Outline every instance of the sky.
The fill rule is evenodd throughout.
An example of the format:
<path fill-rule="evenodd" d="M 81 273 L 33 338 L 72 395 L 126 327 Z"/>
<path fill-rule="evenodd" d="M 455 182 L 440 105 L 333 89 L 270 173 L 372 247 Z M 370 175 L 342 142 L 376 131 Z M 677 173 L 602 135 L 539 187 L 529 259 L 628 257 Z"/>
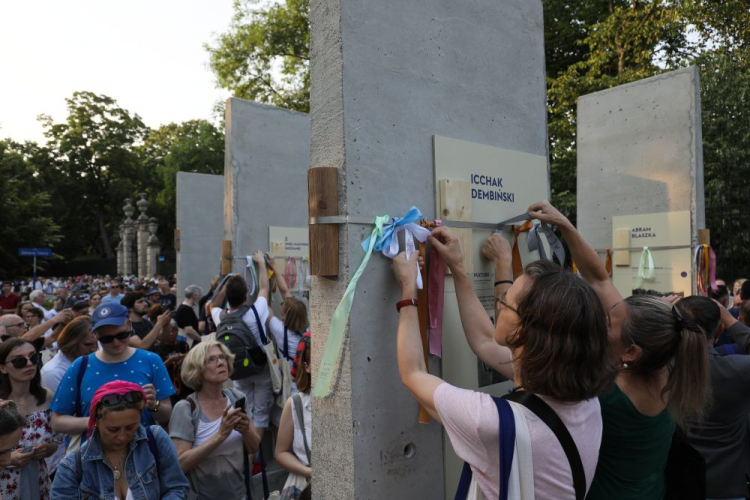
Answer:
<path fill-rule="evenodd" d="M 150 127 L 193 119 L 213 119 L 213 105 L 230 97 L 230 92 L 216 87 L 214 76 L 208 67 L 208 54 L 203 46 L 227 30 L 233 13 L 232 0 L 132 0 L 115 2 L 111 0 L 0 0 L 0 138 L 45 142 L 43 130 L 36 117 L 41 114 L 51 115 L 55 122 L 63 122 L 67 115 L 65 101 L 76 91 L 89 91 L 115 98 L 120 106 L 137 115 Z"/>

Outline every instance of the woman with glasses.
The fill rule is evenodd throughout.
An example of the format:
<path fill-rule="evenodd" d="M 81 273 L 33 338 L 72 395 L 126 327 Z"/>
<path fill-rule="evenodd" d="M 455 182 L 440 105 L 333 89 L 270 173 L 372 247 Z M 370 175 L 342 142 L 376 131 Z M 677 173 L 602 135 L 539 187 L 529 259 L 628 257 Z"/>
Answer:
<path fill-rule="evenodd" d="M 647 295 L 634 295 L 624 299 L 614 286 L 599 256 L 582 237 L 568 219 L 544 200 L 529 207 L 529 216 L 555 226 L 561 231 L 583 278 L 593 287 L 608 314 L 609 334 L 619 369 L 616 380 L 608 392 L 600 396 L 604 426 L 601 451 L 594 482 L 587 498 L 591 500 L 643 500 L 664 498 L 666 487 L 665 469 L 676 424 L 683 427 L 687 421 L 701 421 L 710 392 L 708 354 L 705 335 L 696 324 L 684 320 L 678 310 L 664 298 Z"/>
<path fill-rule="evenodd" d="M 146 395 L 140 386 L 131 382 L 113 381 L 103 385 L 95 392 L 90 404 L 87 428 L 88 440 L 80 449 L 69 454 L 60 462 L 52 489 L 52 498 L 62 500 L 85 498 L 112 498 L 113 493 L 115 500 L 174 500 L 187 498 L 187 480 L 180 469 L 174 449 L 165 431 L 158 426 L 145 427 L 139 423 L 146 401 Z"/>
<path fill-rule="evenodd" d="M 249 497 L 250 463 L 249 456 L 257 451 L 261 440 L 251 420 L 246 413 L 245 397 L 236 390 L 222 388 L 232 374 L 234 357 L 224 345 L 215 341 L 207 341 L 194 346 L 184 359 L 181 371 L 183 383 L 197 391 L 175 405 L 170 423 L 170 435 L 179 456 L 179 464 L 190 480 L 190 500 L 203 499 L 239 500 Z"/>
<path fill-rule="evenodd" d="M 110 303 L 103 303 L 95 311 L 91 319 L 93 332 L 101 346 L 99 350 L 92 354 L 81 356 L 72 363 L 62 379 L 51 406 L 52 412 L 52 426 L 55 431 L 84 439 L 89 417 L 88 411 L 92 397 L 98 388 L 110 381 L 123 380 L 135 383 L 144 388 L 147 398 L 142 417 L 142 424 L 149 425 L 159 422 L 168 422 L 172 408 L 169 398 L 175 391 L 163 362 L 156 353 L 131 347 L 128 342 L 133 330 L 127 308 L 120 304 Z"/>
<path fill-rule="evenodd" d="M 407 260 L 403 252 L 394 259 L 392 267 L 402 293 L 396 305 L 399 316 L 396 346 L 401 381 L 433 418 L 443 425 L 457 455 L 466 462 L 460 498 L 479 490 L 487 498 L 502 498 L 501 491 L 517 485 L 523 498 L 530 492 L 538 498 L 569 500 L 583 497 L 591 484 L 597 464 L 602 433 L 601 409 L 597 397 L 611 385 L 616 375 L 616 366 L 607 335 L 606 315 L 593 289 L 578 277 L 547 261 L 531 262 L 514 282 L 511 278 L 511 252 L 507 241 L 498 235 L 492 240 L 503 257 L 496 266 L 495 307 L 495 326 L 477 296 L 464 265 L 458 238 L 446 227 L 432 231 L 431 244 L 452 271 L 463 329 L 473 350 L 483 362 L 512 379 L 516 386 L 511 402 L 482 393 L 453 386 L 428 372 L 425 364 L 417 310 L 417 253 Z M 507 433 L 515 428 L 515 445 L 522 453 L 516 472 L 500 469 L 500 436 Z M 557 425 L 562 441 L 540 417 L 556 415 Z M 568 460 L 567 449 L 575 449 L 579 457 L 577 462 Z M 511 463 L 506 450 L 503 456 Z"/>
<path fill-rule="evenodd" d="M 4 500 L 49 500 L 50 480 L 47 467 L 44 459 L 54 454 L 58 447 L 57 438 L 53 433 L 50 426 L 50 411 L 48 407 L 53 394 L 42 387 L 39 369 L 40 356 L 29 341 L 13 337 L 0 345 L 0 398 L 14 401 L 21 415 L 26 421 L 16 450 L 11 453 L 11 468 L 0 471 L 0 489 Z"/>

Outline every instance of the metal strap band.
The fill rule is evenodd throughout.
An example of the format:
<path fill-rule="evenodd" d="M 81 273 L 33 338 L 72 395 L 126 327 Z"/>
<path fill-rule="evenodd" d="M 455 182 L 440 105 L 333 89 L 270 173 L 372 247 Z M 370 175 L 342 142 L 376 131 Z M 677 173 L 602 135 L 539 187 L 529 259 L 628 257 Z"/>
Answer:
<path fill-rule="evenodd" d="M 339 215 L 337 216 L 311 216 L 309 219 L 309 225 L 322 224 L 365 224 L 374 225 L 374 217 Z"/>
<path fill-rule="evenodd" d="M 369 218 L 361 216 L 348 216 L 340 215 L 338 216 L 314 216 L 309 218 L 309 225 L 322 224 L 359 224 L 372 225 L 375 218 Z M 468 221 L 460 221 L 442 220 L 442 225 L 450 227 L 478 229 L 495 230 L 500 230 L 504 229 L 504 224 L 472 222 Z"/>
<path fill-rule="evenodd" d="M 695 248 L 695 246 L 689 245 L 667 246 L 653 246 L 647 245 L 650 250 L 669 250 L 686 249 L 690 249 Z M 644 247 L 633 247 L 615 248 L 611 248 L 610 251 L 643 251 Z M 606 253 L 606 249 L 594 249 L 598 253 Z"/>

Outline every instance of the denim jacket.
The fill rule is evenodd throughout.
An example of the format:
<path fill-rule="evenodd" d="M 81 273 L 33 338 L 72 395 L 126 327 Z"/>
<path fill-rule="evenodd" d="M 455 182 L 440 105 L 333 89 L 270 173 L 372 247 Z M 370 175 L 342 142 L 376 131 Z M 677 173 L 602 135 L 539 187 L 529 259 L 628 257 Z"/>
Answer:
<path fill-rule="evenodd" d="M 187 498 L 189 484 L 180 467 L 176 451 L 170 439 L 164 430 L 157 426 L 151 427 L 159 454 L 159 466 L 157 471 L 155 459 L 148 445 L 148 440 L 145 428 L 140 425 L 129 445 L 125 468 L 127 484 L 135 500 L 175 500 Z M 114 478 L 112 469 L 104 462 L 105 457 L 97 433 L 81 447 L 82 480 L 79 485 L 77 478 L 75 453 L 69 453 L 59 464 L 52 488 L 51 497 L 57 500 L 114 500 Z"/>

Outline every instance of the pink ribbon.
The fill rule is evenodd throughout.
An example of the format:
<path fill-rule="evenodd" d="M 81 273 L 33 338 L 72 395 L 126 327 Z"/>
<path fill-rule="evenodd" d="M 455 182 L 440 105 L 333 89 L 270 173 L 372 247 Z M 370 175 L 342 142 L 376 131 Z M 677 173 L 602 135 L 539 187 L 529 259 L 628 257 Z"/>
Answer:
<path fill-rule="evenodd" d="M 432 249 L 430 253 L 430 258 L 428 268 L 428 294 L 429 350 L 430 354 L 442 358 L 442 324 L 444 301 L 445 265 L 438 252 Z M 441 220 L 435 220 L 436 226 L 441 226 Z"/>

